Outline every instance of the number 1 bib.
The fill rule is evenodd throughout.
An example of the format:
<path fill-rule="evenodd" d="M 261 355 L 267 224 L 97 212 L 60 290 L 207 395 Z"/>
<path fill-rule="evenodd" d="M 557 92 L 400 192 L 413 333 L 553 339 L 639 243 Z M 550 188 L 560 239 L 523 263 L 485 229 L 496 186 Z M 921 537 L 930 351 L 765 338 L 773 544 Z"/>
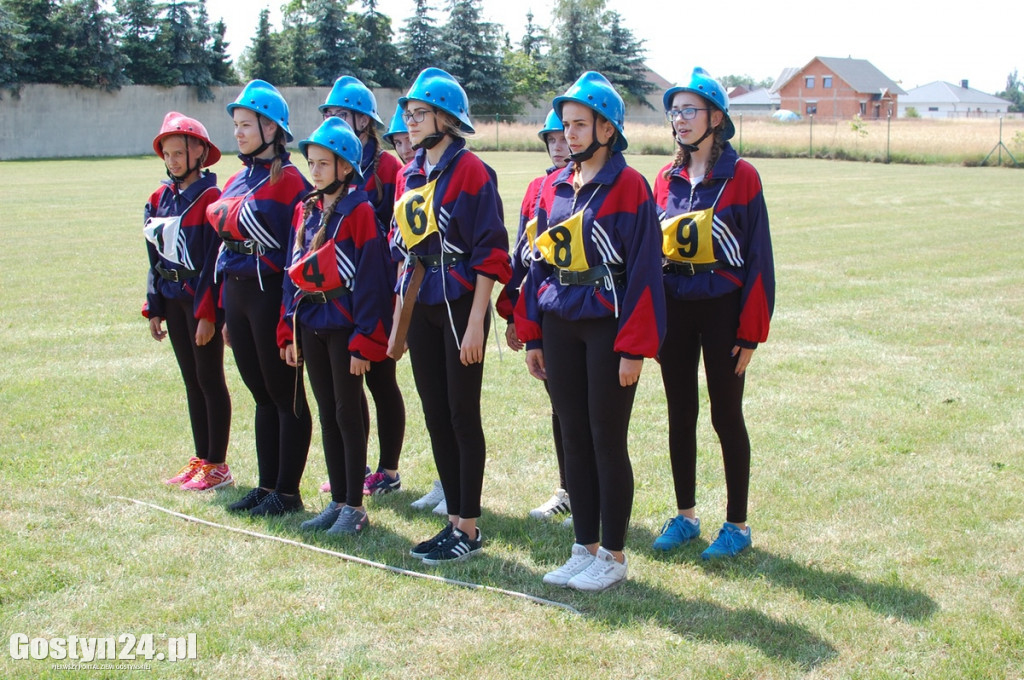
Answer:
<path fill-rule="evenodd" d="M 436 179 L 416 189 L 407 189 L 399 199 L 395 206 L 395 218 L 404 242 L 407 248 L 412 248 L 432 233 L 438 233 L 438 227 L 433 204 L 436 185 Z"/>

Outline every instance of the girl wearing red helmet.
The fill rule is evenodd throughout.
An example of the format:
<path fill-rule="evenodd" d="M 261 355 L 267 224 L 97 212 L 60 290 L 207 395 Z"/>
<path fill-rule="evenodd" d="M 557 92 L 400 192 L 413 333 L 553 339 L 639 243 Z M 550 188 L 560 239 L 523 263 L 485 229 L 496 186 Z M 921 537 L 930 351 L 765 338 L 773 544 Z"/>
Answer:
<path fill-rule="evenodd" d="M 399 99 L 413 144 L 419 151 L 403 171 L 405 191 L 396 204 L 392 243 L 399 256 L 407 261 L 397 290 L 403 301 L 398 307 L 388 354 L 397 358 L 404 351 L 402 336 L 406 328 L 413 372 L 447 506 L 449 522 L 436 536 L 414 547 L 410 554 L 432 564 L 467 559 L 483 547 L 477 521 L 481 513 L 481 496 L 486 449 L 480 411 L 484 351 L 489 323 L 490 297 L 495 281 L 507 282 L 511 274 L 507 234 L 494 171 L 466 148 L 464 135 L 473 133 L 466 93 L 452 75 L 433 67 L 421 72 L 405 97 Z"/>
<path fill-rule="evenodd" d="M 223 243 L 216 271 L 223 281 L 223 305 L 228 336 L 239 372 L 255 402 L 255 437 L 259 474 L 258 485 L 240 500 L 228 506 L 231 511 L 246 511 L 255 516 L 276 515 L 303 510 L 299 485 L 306 461 L 311 434 L 311 423 L 301 373 L 289 368 L 279 347 L 293 342 L 290 326 L 281 323 L 283 279 L 291 221 L 296 206 L 311 186 L 291 162 L 284 143 L 293 139 L 288 127 L 288 105 L 273 85 L 256 79 L 245 86 L 236 101 L 226 107 L 235 125 L 235 136 L 244 168 L 227 181 L 220 199 L 208 207 L 207 214 Z"/>
<path fill-rule="evenodd" d="M 150 265 L 148 274 L 147 299 L 143 314 L 148 317 L 151 336 L 158 342 L 169 336 L 185 385 L 195 454 L 182 469 L 166 482 L 191 490 L 210 490 L 232 485 L 233 479 L 226 460 L 231 414 L 231 405 L 223 368 L 223 317 L 217 305 L 219 286 L 214 280 L 214 269 L 220 241 L 207 221 L 206 208 L 220 197 L 215 174 L 201 169 L 217 164 L 221 154 L 200 122 L 177 112 L 169 112 L 153 142 L 154 150 L 164 161 L 168 178 L 146 203 L 144 228 Z"/>
<path fill-rule="evenodd" d="M 703 355 L 713 426 L 720 440 L 728 495 L 725 523 L 702 556 L 703 560 L 733 556 L 751 546 L 750 528 L 746 525 L 750 464 L 750 444 L 742 410 L 745 374 L 758 344 L 766 341 L 774 303 L 775 279 L 767 209 L 758 172 L 728 144 L 734 133 L 725 89 L 701 68 L 695 68 L 688 82 L 665 91 L 663 104 L 679 149 L 675 159 L 656 177 L 655 194 L 662 217 L 664 272 L 668 326 L 660 362 L 669 411 L 669 446 L 678 513 L 665 522 L 652 548 L 667 552 L 699 536 L 700 523 L 695 510 L 698 397 L 698 366 Z"/>
<path fill-rule="evenodd" d="M 633 476 L 627 445 L 629 419 L 644 358 L 656 356 L 664 330 L 664 295 L 660 277 L 659 233 L 655 206 L 647 180 L 627 165 L 621 152 L 628 144 L 623 131 L 625 103 L 603 75 L 587 71 L 552 105 L 562 121 L 573 162 L 545 182 L 538 209 L 534 255 L 515 310 L 517 336 L 527 344 L 527 366 L 532 376 L 547 381 L 553 406 L 559 417 L 565 451 L 566 480 L 572 505 L 575 540 L 567 563 L 543 576 L 545 583 L 587 591 L 600 591 L 622 582 L 627 577 L 627 561 L 623 549 L 633 501 Z"/>

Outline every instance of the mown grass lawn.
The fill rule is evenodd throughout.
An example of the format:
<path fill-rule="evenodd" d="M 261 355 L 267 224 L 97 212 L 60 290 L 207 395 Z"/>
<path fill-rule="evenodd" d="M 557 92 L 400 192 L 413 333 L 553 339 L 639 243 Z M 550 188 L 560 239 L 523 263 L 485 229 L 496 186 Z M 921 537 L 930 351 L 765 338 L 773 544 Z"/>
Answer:
<path fill-rule="evenodd" d="M 150 662 L 149 678 L 327 678 L 1020 678 L 1024 677 L 1024 389 L 1024 193 L 1020 173 L 1002 169 L 758 160 L 772 219 L 779 292 L 771 337 L 757 352 L 748 375 L 746 411 L 754 449 L 750 517 L 755 547 L 732 563 L 703 565 L 698 556 L 724 517 L 724 477 L 705 402 L 699 435 L 698 506 L 706 530 L 697 544 L 665 557 L 648 546 L 674 509 L 661 381 L 656 363 L 646 362 L 630 433 L 637 489 L 628 544 L 631 580 L 610 592 L 591 596 L 542 585 L 541 575 L 566 559 L 572 531 L 525 517 L 557 484 L 545 392 L 526 373 L 520 356 L 489 345 L 483 397 L 489 457 L 484 492 L 484 557 L 434 570 L 407 556 L 410 545 L 441 528 L 437 517 L 408 507 L 436 478 L 407 359 L 399 366 L 409 417 L 402 492 L 370 501 L 371 528 L 358 537 L 334 541 L 301 536 L 298 517 L 258 522 L 229 515 L 223 508 L 255 481 L 251 402 L 229 355 L 226 361 L 235 412 L 228 460 L 240 487 L 220 494 L 189 495 L 160 483 L 190 456 L 184 394 L 169 346 L 152 342 L 140 313 L 146 264 L 139 219 L 143 202 L 164 173 L 157 158 L 0 163 L 0 348 L 0 632 L 38 638 L 154 634 L 157 652 L 165 638 L 197 634 L 197 660 Z M 286 545 L 185 521 L 114 497 L 132 498 L 224 525 L 306 542 L 379 562 L 566 603 L 580 614 L 503 595 L 402 576 Z M 542 153 L 484 153 L 497 171 L 511 230 L 526 183 L 546 166 Z M 311 512 L 327 503 L 316 487 L 327 477 L 316 431 L 301 491 Z M 0 677 L 69 677 L 50 660 L 15 659 L 2 652 Z M 630 156 L 650 180 L 667 159 Z M 220 166 L 222 184 L 237 162 L 229 157 Z M 121 677 L 117 669 L 90 671 L 90 677 Z"/>

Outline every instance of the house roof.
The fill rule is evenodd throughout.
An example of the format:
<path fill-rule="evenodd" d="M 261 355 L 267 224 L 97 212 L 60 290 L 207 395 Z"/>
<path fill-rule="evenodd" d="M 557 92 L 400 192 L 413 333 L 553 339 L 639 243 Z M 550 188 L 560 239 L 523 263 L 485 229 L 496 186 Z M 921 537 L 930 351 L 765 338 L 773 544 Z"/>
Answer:
<path fill-rule="evenodd" d="M 1013 103 L 1004 99 L 970 88 L 964 88 L 945 81 L 936 81 L 931 83 L 912 89 L 900 100 L 900 104 L 921 102 L 934 103 L 940 102 L 947 103 L 989 105 L 1008 105 Z"/>
<path fill-rule="evenodd" d="M 815 60 L 819 61 L 855 90 L 861 93 L 880 93 L 884 90 L 892 94 L 903 95 L 907 94 L 895 82 L 884 74 L 868 61 L 863 59 L 823 57 L 817 56 L 801 68 L 786 68 L 773 85 L 771 89 L 776 90 L 780 89 Z"/>
<path fill-rule="evenodd" d="M 744 94 L 733 97 L 729 96 L 729 103 L 730 107 L 737 106 L 762 106 L 777 105 L 781 102 L 778 94 L 770 91 L 766 88 L 758 88 Z"/>

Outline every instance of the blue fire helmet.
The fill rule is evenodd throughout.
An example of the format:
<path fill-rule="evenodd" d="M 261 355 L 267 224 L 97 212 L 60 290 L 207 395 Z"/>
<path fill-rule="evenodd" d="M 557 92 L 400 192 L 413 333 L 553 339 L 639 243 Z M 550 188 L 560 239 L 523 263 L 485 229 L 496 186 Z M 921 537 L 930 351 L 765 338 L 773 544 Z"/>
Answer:
<path fill-rule="evenodd" d="M 680 92 L 691 92 L 703 98 L 724 114 L 725 120 L 723 131 L 723 137 L 726 141 L 735 135 L 735 127 L 729 115 L 729 103 L 728 96 L 724 88 L 701 67 L 695 67 L 688 83 L 677 85 L 667 90 L 663 97 L 663 104 L 666 111 L 670 110 L 673 97 Z"/>
<path fill-rule="evenodd" d="M 298 145 L 301 152 L 306 156 L 308 146 L 312 144 L 322 146 L 347 162 L 353 167 L 355 183 L 362 183 L 364 179 L 360 170 L 360 163 L 362 159 L 362 144 L 349 124 L 341 118 L 331 117 L 323 122 L 307 139 L 300 141 Z"/>
<path fill-rule="evenodd" d="M 289 109 L 285 100 L 278 90 L 268 82 L 256 79 L 249 82 L 238 96 L 235 101 L 227 106 L 227 111 L 231 116 L 236 108 L 242 108 L 250 110 L 269 119 L 281 127 L 285 134 L 286 142 L 294 139 L 289 128 Z"/>
<path fill-rule="evenodd" d="M 539 130 L 538 135 L 541 141 L 547 146 L 546 134 L 553 132 L 563 132 L 564 128 L 561 120 L 557 113 L 552 109 L 548 114 L 545 120 L 544 126 Z"/>
<path fill-rule="evenodd" d="M 408 129 L 402 116 L 403 111 L 401 107 L 395 109 L 396 110 L 390 122 L 390 125 L 386 133 L 382 136 L 385 142 L 387 142 L 393 145 L 394 144 L 393 139 L 394 135 L 399 134 L 408 133 Z"/>
<path fill-rule="evenodd" d="M 448 73 L 438 68 L 431 67 L 424 70 L 419 74 L 406 95 L 398 99 L 399 107 L 404 111 L 408 101 L 413 100 L 422 101 L 448 113 L 455 117 L 459 122 L 459 128 L 468 135 L 475 132 L 470 118 L 468 98 L 465 91 L 455 78 Z"/>
<path fill-rule="evenodd" d="M 552 105 L 557 117 L 562 118 L 562 104 L 572 101 L 586 106 L 610 121 L 618 133 L 618 138 L 612 150 L 621 151 L 628 147 L 628 141 L 624 133 L 624 123 L 625 105 L 623 100 L 611 84 L 602 74 L 592 71 L 582 74 L 577 81 L 567 89 L 563 95 L 555 98 Z"/>
<path fill-rule="evenodd" d="M 351 76 L 342 76 L 336 80 L 324 104 L 318 108 L 322 112 L 328 108 L 345 108 L 366 115 L 373 120 L 378 129 L 383 130 L 385 126 L 378 113 L 376 100 L 371 90 L 364 85 L 361 81 Z"/>

